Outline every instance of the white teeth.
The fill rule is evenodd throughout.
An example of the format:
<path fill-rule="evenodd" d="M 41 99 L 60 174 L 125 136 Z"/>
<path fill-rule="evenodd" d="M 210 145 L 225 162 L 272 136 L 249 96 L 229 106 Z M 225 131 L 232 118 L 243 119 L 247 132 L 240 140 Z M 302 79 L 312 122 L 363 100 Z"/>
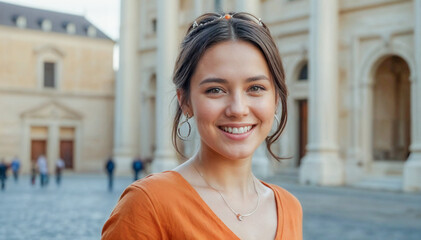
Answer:
<path fill-rule="evenodd" d="M 246 127 L 241 127 L 237 128 L 233 127 L 222 127 L 222 129 L 226 132 L 232 133 L 235 134 L 240 134 L 245 133 L 251 130 L 252 126 L 244 126 Z"/>

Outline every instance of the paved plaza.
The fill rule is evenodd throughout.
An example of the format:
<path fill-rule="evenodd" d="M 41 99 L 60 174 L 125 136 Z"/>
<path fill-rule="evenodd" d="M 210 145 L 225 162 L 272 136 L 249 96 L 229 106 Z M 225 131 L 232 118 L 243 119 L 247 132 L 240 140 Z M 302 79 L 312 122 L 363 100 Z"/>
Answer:
<path fill-rule="evenodd" d="M 16 184 L 10 176 L 5 191 L 0 192 L 0 239 L 15 240 L 23 239 L 40 240 L 53 240 L 69 239 L 88 240 L 99 239 L 102 227 L 125 187 L 131 183 L 131 179 L 127 177 L 116 178 L 113 192 L 107 191 L 107 181 L 105 175 L 88 175 L 72 174 L 64 176 L 61 187 L 57 187 L 52 178 L 48 187 L 42 190 L 39 186 L 30 186 L 29 176 L 23 176 Z M 348 188 L 334 188 L 310 186 L 299 186 L 294 180 L 281 177 L 276 177 L 266 180 L 282 186 L 294 194 L 301 201 L 304 212 L 304 240 L 374 240 L 378 239 L 387 240 L 421 240 L 421 194 L 411 194 L 396 192 L 390 192 L 372 191 Z"/>

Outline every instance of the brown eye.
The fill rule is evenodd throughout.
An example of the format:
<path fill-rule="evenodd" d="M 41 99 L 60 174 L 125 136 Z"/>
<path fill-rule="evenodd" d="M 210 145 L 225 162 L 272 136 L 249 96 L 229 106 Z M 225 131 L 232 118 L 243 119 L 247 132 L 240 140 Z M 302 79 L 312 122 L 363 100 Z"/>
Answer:
<path fill-rule="evenodd" d="M 252 92 L 257 92 L 264 91 L 265 89 L 264 87 L 256 85 L 252 86 L 248 89 Z"/>
<path fill-rule="evenodd" d="M 207 90 L 206 89 L 206 93 L 211 94 L 218 94 L 223 92 L 224 91 L 220 88 L 211 88 Z"/>

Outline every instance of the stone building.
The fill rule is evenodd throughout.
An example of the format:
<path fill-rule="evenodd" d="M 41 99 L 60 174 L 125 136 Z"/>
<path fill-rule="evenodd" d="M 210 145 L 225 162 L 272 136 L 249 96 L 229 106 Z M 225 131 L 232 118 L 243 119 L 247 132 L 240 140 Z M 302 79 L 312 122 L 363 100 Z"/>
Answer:
<path fill-rule="evenodd" d="M 31 8 L 0 2 L 0 157 L 10 161 L 15 155 L 21 159 L 23 172 L 29 172 L 32 163 L 43 153 L 47 158 L 50 172 L 54 172 L 54 163 L 58 157 L 63 158 L 67 168 L 77 171 L 98 171 L 103 170 L 104 159 L 112 154 L 114 99 L 114 72 L 112 63 L 114 42 L 82 16 L 67 14 Z"/>
<path fill-rule="evenodd" d="M 260 17 L 271 30 L 284 62 L 289 90 L 289 118 L 287 128 L 277 146 L 277 151 L 283 156 L 292 156 L 291 160 L 286 160 L 280 164 L 270 161 L 264 148 L 260 148 L 254 157 L 254 167 L 258 175 L 265 176 L 289 169 L 298 170 L 301 183 L 328 185 L 355 185 L 380 178 L 391 180 L 389 186 L 410 191 L 421 189 L 421 0 L 368 0 L 364 1 L 342 0 L 185 0 L 169 1 L 123 0 L 121 6 L 121 30 L 120 71 L 118 77 L 114 153 L 123 170 L 128 169 L 130 160 L 134 155 L 154 159 L 152 164 L 153 172 L 168 169 L 179 163 L 170 141 L 173 104 L 175 92 L 171 80 L 172 72 L 180 41 L 194 18 L 205 12 L 224 11 L 248 11 Z M 185 152 L 192 153 L 197 146 L 197 138 L 185 143 Z"/>

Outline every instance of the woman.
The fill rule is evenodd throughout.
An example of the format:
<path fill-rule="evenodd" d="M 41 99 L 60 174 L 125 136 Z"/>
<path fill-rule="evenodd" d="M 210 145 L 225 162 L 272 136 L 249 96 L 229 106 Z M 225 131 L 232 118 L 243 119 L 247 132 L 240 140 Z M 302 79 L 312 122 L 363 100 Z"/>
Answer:
<path fill-rule="evenodd" d="M 182 43 L 181 50 L 176 63 L 173 81 L 177 88 L 178 107 L 174 121 L 173 134 L 173 142 L 178 152 L 177 137 L 183 138 L 190 134 L 190 122 L 194 117 L 200 137 L 201 144 L 197 153 L 189 160 L 171 171 L 151 175 L 134 183 L 126 189 L 103 229 L 103 239 L 287 239 L 302 239 L 301 224 L 302 216 L 301 207 L 297 199 L 280 187 L 259 181 L 251 172 L 253 153 L 264 140 L 272 156 L 280 160 L 270 149 L 271 144 L 277 140 L 285 126 L 287 117 L 286 100 L 287 94 L 282 63 L 276 46 L 265 24 L 248 13 L 221 14 L 205 14 L 198 18 L 189 29 Z M 281 104 L 282 113 L 280 121 L 275 121 L 277 105 Z M 188 126 L 187 134 L 179 130 L 182 126 Z M 276 131 L 269 136 L 273 124 L 276 124 Z"/>

